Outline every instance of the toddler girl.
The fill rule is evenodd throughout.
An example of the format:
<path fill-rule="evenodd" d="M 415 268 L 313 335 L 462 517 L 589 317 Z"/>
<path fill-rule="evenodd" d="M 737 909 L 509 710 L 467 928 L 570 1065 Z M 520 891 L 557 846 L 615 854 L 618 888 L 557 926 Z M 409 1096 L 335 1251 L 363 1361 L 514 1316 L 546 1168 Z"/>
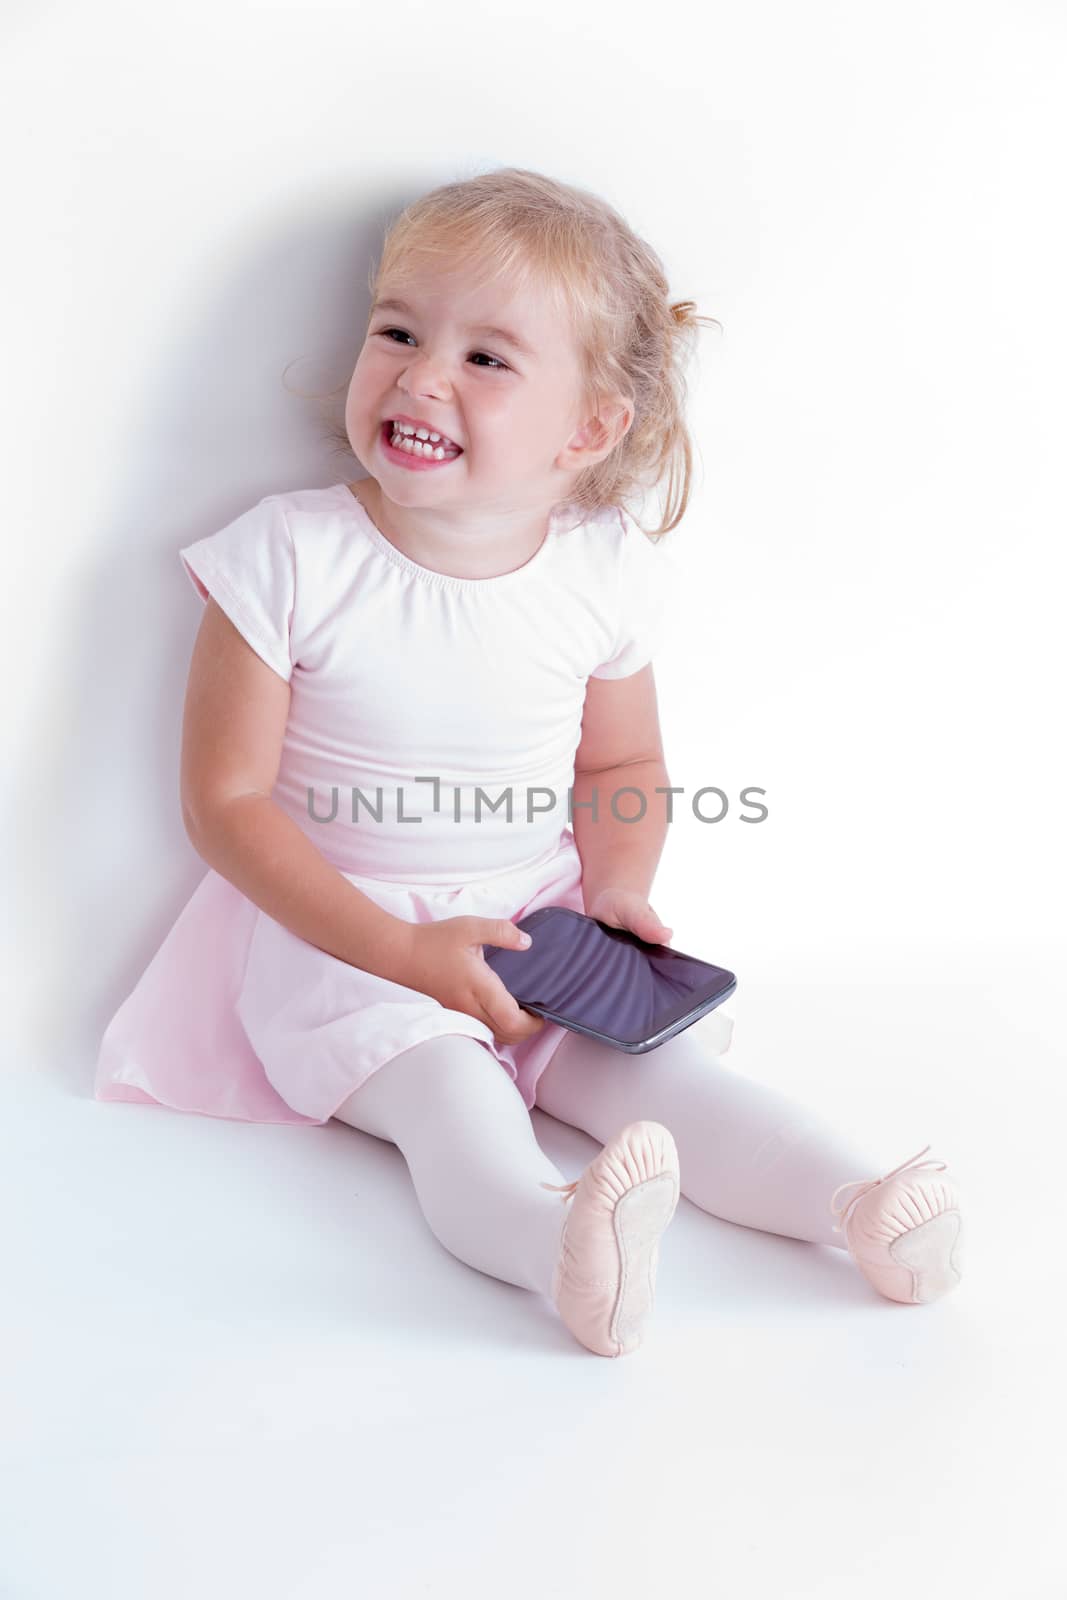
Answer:
<path fill-rule="evenodd" d="M 331 1116 L 399 1147 L 431 1231 L 452 1254 L 479 1270 L 547 1296 L 583 1347 L 609 1357 L 637 1349 L 653 1302 L 660 1241 L 682 1194 L 717 1218 L 848 1250 L 875 1289 L 898 1302 L 930 1301 L 959 1281 L 959 1191 L 941 1163 L 912 1158 L 889 1171 L 800 1105 L 724 1066 L 731 1025 L 718 1012 L 637 1058 L 522 1011 L 484 960 L 484 946 L 522 948 L 516 921 L 543 905 L 564 905 L 656 943 L 672 938 L 648 900 L 667 825 L 661 793 L 668 787 L 650 659 L 668 621 L 669 570 L 658 540 L 681 520 L 689 497 L 691 448 L 683 414 L 683 357 L 696 324 L 691 302 L 672 302 L 659 256 L 596 196 L 523 169 L 503 169 L 437 189 L 405 210 L 385 235 L 364 343 L 347 389 L 345 432 L 366 478 L 270 495 L 179 555 L 205 609 L 189 669 L 180 782 L 185 828 L 209 870 L 101 1041 L 95 1095 L 250 1121 L 324 1124 Z M 538 1145 L 529 1113 L 535 1104 L 603 1144 L 584 1174 L 569 1184 Z M 653 536 L 633 519 L 630 499 L 667 482 L 667 509 Z"/>

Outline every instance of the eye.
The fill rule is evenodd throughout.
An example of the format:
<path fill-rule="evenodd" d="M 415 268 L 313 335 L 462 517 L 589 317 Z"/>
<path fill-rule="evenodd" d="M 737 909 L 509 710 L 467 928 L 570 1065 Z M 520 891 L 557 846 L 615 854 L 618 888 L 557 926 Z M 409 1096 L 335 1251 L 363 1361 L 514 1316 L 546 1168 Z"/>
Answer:
<path fill-rule="evenodd" d="M 378 331 L 378 336 L 389 339 L 393 333 L 398 333 L 405 337 L 411 337 L 402 330 L 397 328 L 385 328 Z"/>
<path fill-rule="evenodd" d="M 390 340 L 393 334 L 397 334 L 404 339 L 408 339 L 412 337 L 408 332 L 395 326 L 378 330 L 376 335 Z M 473 352 L 472 358 L 479 356 L 494 365 L 488 370 L 496 370 L 505 371 L 509 370 L 505 364 L 497 358 L 489 356 L 486 352 Z"/>

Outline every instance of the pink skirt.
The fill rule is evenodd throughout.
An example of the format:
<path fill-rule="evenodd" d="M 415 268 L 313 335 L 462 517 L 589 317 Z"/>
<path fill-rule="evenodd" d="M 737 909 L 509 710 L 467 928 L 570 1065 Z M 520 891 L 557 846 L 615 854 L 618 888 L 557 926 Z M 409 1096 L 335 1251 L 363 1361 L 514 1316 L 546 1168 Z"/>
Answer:
<path fill-rule="evenodd" d="M 483 1041 L 516 1083 L 529 1110 L 534 1106 L 536 1082 L 567 1030 L 552 1022 L 516 1046 L 497 1042 L 487 1024 L 419 992 L 354 967 L 287 931 L 214 870 L 209 869 L 133 990 L 107 1026 L 98 1055 L 94 1091 L 96 1099 L 158 1104 L 181 1111 L 250 1122 L 322 1124 L 378 1067 L 421 1040 L 458 1032 Z M 580 859 L 571 833 L 565 831 L 555 851 L 524 869 L 502 872 L 462 886 L 404 884 L 345 873 L 347 880 L 396 917 L 416 924 L 464 915 L 515 920 L 543 906 L 556 903 L 583 912 Z"/>

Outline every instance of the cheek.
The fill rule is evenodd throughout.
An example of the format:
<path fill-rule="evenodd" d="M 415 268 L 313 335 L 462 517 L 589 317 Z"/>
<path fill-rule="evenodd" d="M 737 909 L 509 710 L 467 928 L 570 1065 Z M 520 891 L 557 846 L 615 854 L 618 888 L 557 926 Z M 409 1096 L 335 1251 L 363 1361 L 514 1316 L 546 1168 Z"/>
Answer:
<path fill-rule="evenodd" d="M 350 393 L 354 390 L 366 394 L 372 391 L 375 383 L 383 381 L 381 370 L 383 363 L 372 345 L 365 345 L 361 351 L 352 372 L 349 384 Z"/>
<path fill-rule="evenodd" d="M 526 396 L 524 404 L 515 410 L 513 433 L 533 445 L 541 444 L 558 427 L 560 406 L 551 398 Z"/>
<path fill-rule="evenodd" d="M 362 431 L 362 414 L 363 408 L 356 396 L 350 391 L 346 401 L 344 416 L 345 428 L 350 436 L 354 437 Z"/>
<path fill-rule="evenodd" d="M 354 372 L 347 391 L 345 405 L 346 422 L 351 426 L 365 424 L 371 417 L 375 410 L 374 401 L 375 390 L 368 364 L 362 358 Z"/>
<path fill-rule="evenodd" d="M 476 397 L 477 403 L 475 407 L 478 431 L 504 451 L 514 454 L 522 453 L 525 441 L 540 430 L 541 425 L 536 415 L 531 417 L 530 407 L 516 404 L 515 396 L 501 393 L 487 394 L 483 392 Z"/>

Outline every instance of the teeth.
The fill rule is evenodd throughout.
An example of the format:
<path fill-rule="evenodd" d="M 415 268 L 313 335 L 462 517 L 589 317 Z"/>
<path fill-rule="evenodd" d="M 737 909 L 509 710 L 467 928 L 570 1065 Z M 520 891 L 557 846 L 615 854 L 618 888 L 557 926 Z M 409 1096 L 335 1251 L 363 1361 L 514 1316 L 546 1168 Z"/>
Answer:
<path fill-rule="evenodd" d="M 393 422 L 393 430 L 409 437 L 417 437 L 420 441 L 443 442 L 446 448 L 453 448 L 454 444 L 444 434 L 401 422 Z"/>
<path fill-rule="evenodd" d="M 391 440 L 394 447 L 419 456 L 439 460 L 452 458 L 460 453 L 458 447 L 453 446 L 450 440 L 441 444 L 447 437 L 437 432 L 405 423 L 393 422 Z"/>

